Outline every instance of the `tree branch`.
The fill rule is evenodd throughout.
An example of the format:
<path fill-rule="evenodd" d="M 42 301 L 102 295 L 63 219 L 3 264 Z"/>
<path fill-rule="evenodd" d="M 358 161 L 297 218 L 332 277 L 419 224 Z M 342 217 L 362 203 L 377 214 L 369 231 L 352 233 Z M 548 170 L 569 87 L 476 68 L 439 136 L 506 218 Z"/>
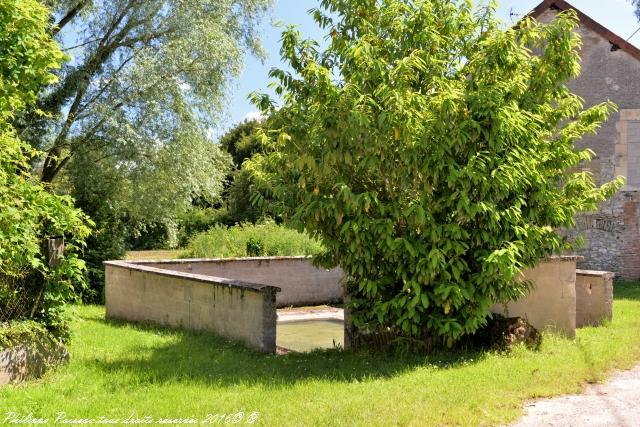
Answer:
<path fill-rule="evenodd" d="M 69 10 L 65 16 L 59 21 L 55 27 L 52 32 L 52 36 L 57 35 L 64 26 L 65 26 L 77 16 L 83 8 L 87 6 L 90 0 L 80 0 L 73 8 Z"/>

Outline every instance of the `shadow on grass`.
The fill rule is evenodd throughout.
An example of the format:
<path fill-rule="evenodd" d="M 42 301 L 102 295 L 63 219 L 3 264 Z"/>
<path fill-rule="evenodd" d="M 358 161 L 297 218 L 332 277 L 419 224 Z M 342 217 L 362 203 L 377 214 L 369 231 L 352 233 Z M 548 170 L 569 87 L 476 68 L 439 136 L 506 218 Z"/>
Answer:
<path fill-rule="evenodd" d="M 482 358 L 483 353 L 475 351 L 454 351 L 423 355 L 401 355 L 385 353 L 354 353 L 337 350 L 320 350 L 307 353 L 293 353 L 279 356 L 260 353 L 247 349 L 241 344 L 208 333 L 165 328 L 147 324 L 136 324 L 92 317 L 85 320 L 100 322 L 116 329 L 131 329 L 160 334 L 170 334 L 178 339 L 167 345 L 144 349 L 144 358 L 140 354 L 113 360 L 92 359 L 87 362 L 110 375 L 132 375 L 142 382 L 200 382 L 223 386 L 239 384 L 260 384 L 272 386 L 292 384 L 303 380 L 316 379 L 343 382 L 353 382 L 368 379 L 393 377 L 426 365 L 444 369 L 474 362 Z"/>
<path fill-rule="evenodd" d="M 198 382 L 221 385 L 248 384 L 284 385 L 312 379 L 347 382 L 379 378 L 390 378 L 427 365 L 444 369 L 477 362 L 483 359 L 484 353 L 480 351 L 460 351 L 441 352 L 428 355 L 403 355 L 383 353 L 354 353 L 337 350 L 326 350 L 307 353 L 291 353 L 283 356 L 267 355 L 246 349 L 243 345 L 208 333 L 165 328 L 147 324 L 134 324 L 118 321 L 106 320 L 100 316 L 88 315 L 84 319 L 108 325 L 116 336 L 120 329 L 133 329 L 161 335 L 168 334 L 178 338 L 169 343 L 149 349 L 144 347 L 139 354 L 134 353 L 115 360 L 92 359 L 88 361 L 106 374 L 135 376 L 142 382 L 173 382 L 177 381 Z M 614 286 L 614 300 L 640 300 L 640 282 L 616 282 Z M 585 354 L 585 361 L 591 364 L 590 355 Z"/>
<path fill-rule="evenodd" d="M 614 300 L 640 300 L 640 281 L 615 281 L 613 286 L 614 294 Z"/>

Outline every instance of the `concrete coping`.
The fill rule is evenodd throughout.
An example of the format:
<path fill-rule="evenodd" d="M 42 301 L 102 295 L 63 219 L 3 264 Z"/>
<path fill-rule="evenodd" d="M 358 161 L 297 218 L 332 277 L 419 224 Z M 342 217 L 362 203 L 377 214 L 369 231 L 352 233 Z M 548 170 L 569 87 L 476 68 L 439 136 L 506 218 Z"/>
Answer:
<path fill-rule="evenodd" d="M 182 278 L 187 278 L 195 281 L 219 285 L 223 285 L 232 288 L 251 290 L 263 293 L 270 292 L 280 292 L 281 288 L 274 286 L 263 284 L 248 282 L 232 279 L 177 271 L 168 269 L 152 267 L 143 264 L 146 263 L 157 263 L 153 261 L 130 261 L 119 260 L 115 261 L 104 261 L 102 264 L 114 267 L 137 271 L 142 271 L 163 276 Z M 168 265 L 172 262 L 166 262 Z"/>
<path fill-rule="evenodd" d="M 615 275 L 615 273 L 607 271 L 586 270 L 576 269 L 576 274 L 585 276 L 602 277 L 609 277 L 613 278 Z"/>

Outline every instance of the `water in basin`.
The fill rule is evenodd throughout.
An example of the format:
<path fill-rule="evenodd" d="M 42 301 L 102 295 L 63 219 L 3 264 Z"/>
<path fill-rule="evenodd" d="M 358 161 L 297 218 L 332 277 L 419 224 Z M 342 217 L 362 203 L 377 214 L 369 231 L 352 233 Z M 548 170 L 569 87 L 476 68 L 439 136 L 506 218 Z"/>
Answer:
<path fill-rule="evenodd" d="M 344 330 L 343 321 L 336 319 L 315 319 L 313 320 L 298 320 L 294 321 L 278 322 L 277 327 L 277 345 L 294 351 L 303 352 L 319 348 L 332 348 L 335 346 L 343 347 Z"/>

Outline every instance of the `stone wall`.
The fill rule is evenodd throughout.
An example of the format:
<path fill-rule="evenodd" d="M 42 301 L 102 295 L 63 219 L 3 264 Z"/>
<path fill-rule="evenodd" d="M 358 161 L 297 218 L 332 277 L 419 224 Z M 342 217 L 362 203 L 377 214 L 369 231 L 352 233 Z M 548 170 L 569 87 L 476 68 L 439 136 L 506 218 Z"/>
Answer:
<path fill-rule="evenodd" d="M 275 306 L 277 287 L 229 279 L 155 268 L 137 263 L 122 261 L 107 261 L 105 265 L 105 294 L 107 318 L 153 323 L 196 330 L 208 330 L 222 336 L 242 341 L 248 346 L 262 352 L 274 353 L 276 346 L 276 310 Z"/>
<path fill-rule="evenodd" d="M 246 258 L 212 259 L 192 259 L 146 262 L 139 262 L 139 264 L 162 269 L 166 269 L 210 276 L 232 278 L 238 280 L 280 287 L 276 299 L 277 307 L 324 304 L 334 302 L 342 302 L 343 292 L 341 280 L 343 275 L 341 268 L 336 268 L 329 270 L 313 266 L 309 257 L 250 257 Z"/>
<path fill-rule="evenodd" d="M 19 383 L 27 380 L 39 378 L 49 369 L 66 362 L 69 356 L 66 347 L 47 338 L 42 338 L 44 339 L 15 346 L 10 348 L 0 349 L 0 386 L 12 383 Z"/>
<path fill-rule="evenodd" d="M 598 212 L 587 214 L 579 218 L 577 230 L 569 235 L 574 237 L 581 233 L 585 238 L 585 247 L 577 251 L 586 258 L 578 264 L 580 268 L 611 271 L 623 279 L 640 279 L 640 230 L 639 226 L 640 208 L 640 61 L 621 49 L 617 49 L 604 37 L 582 24 L 578 30 L 582 39 L 581 57 L 582 61 L 581 75 L 568 84 L 572 91 L 583 98 L 587 107 L 609 100 L 617 104 L 619 111 L 612 114 L 595 135 L 586 136 L 578 143 L 579 147 L 592 149 L 596 154 L 593 160 L 582 166 L 584 170 L 591 171 L 599 184 L 609 181 L 619 175 L 627 177 L 627 182 L 622 191 L 601 206 Z M 542 22 L 549 22 L 554 19 L 556 12 L 549 9 L 537 18 Z"/>
<path fill-rule="evenodd" d="M 575 337 L 576 319 L 576 262 L 580 259 L 577 257 L 555 257 L 544 261 L 534 268 L 523 271 L 522 278 L 533 282 L 534 287 L 526 297 L 504 304 L 495 304 L 490 311 L 509 317 L 523 317 L 536 328 L 542 330 L 548 330 L 559 333 L 571 338 Z"/>
<path fill-rule="evenodd" d="M 320 269 L 313 267 L 309 258 L 301 257 L 285 258 L 255 258 L 220 260 L 121 261 L 106 262 L 106 297 L 107 317 L 133 321 L 149 321 L 164 325 L 209 330 L 223 336 L 241 340 L 251 347 L 266 352 L 275 352 L 276 314 L 276 292 L 282 288 L 290 297 L 305 301 L 309 298 L 299 296 L 308 292 L 319 298 L 325 287 L 330 288 L 330 299 L 343 299 L 342 274 L 339 270 Z M 514 302 L 493 305 L 492 311 L 508 316 L 525 317 L 535 328 L 551 330 L 574 338 L 576 327 L 588 324 L 598 324 L 611 317 L 612 289 L 613 273 L 576 270 L 576 264 L 582 257 L 576 256 L 550 258 L 523 272 L 522 279 L 532 281 L 535 286 L 526 297 Z M 345 310 L 345 349 L 350 346 L 349 313 Z M 239 281 L 238 276 L 266 282 L 271 284 Z M 317 300 L 316 303 L 326 303 L 330 300 Z M 230 278 L 217 277 L 224 274 Z"/>

